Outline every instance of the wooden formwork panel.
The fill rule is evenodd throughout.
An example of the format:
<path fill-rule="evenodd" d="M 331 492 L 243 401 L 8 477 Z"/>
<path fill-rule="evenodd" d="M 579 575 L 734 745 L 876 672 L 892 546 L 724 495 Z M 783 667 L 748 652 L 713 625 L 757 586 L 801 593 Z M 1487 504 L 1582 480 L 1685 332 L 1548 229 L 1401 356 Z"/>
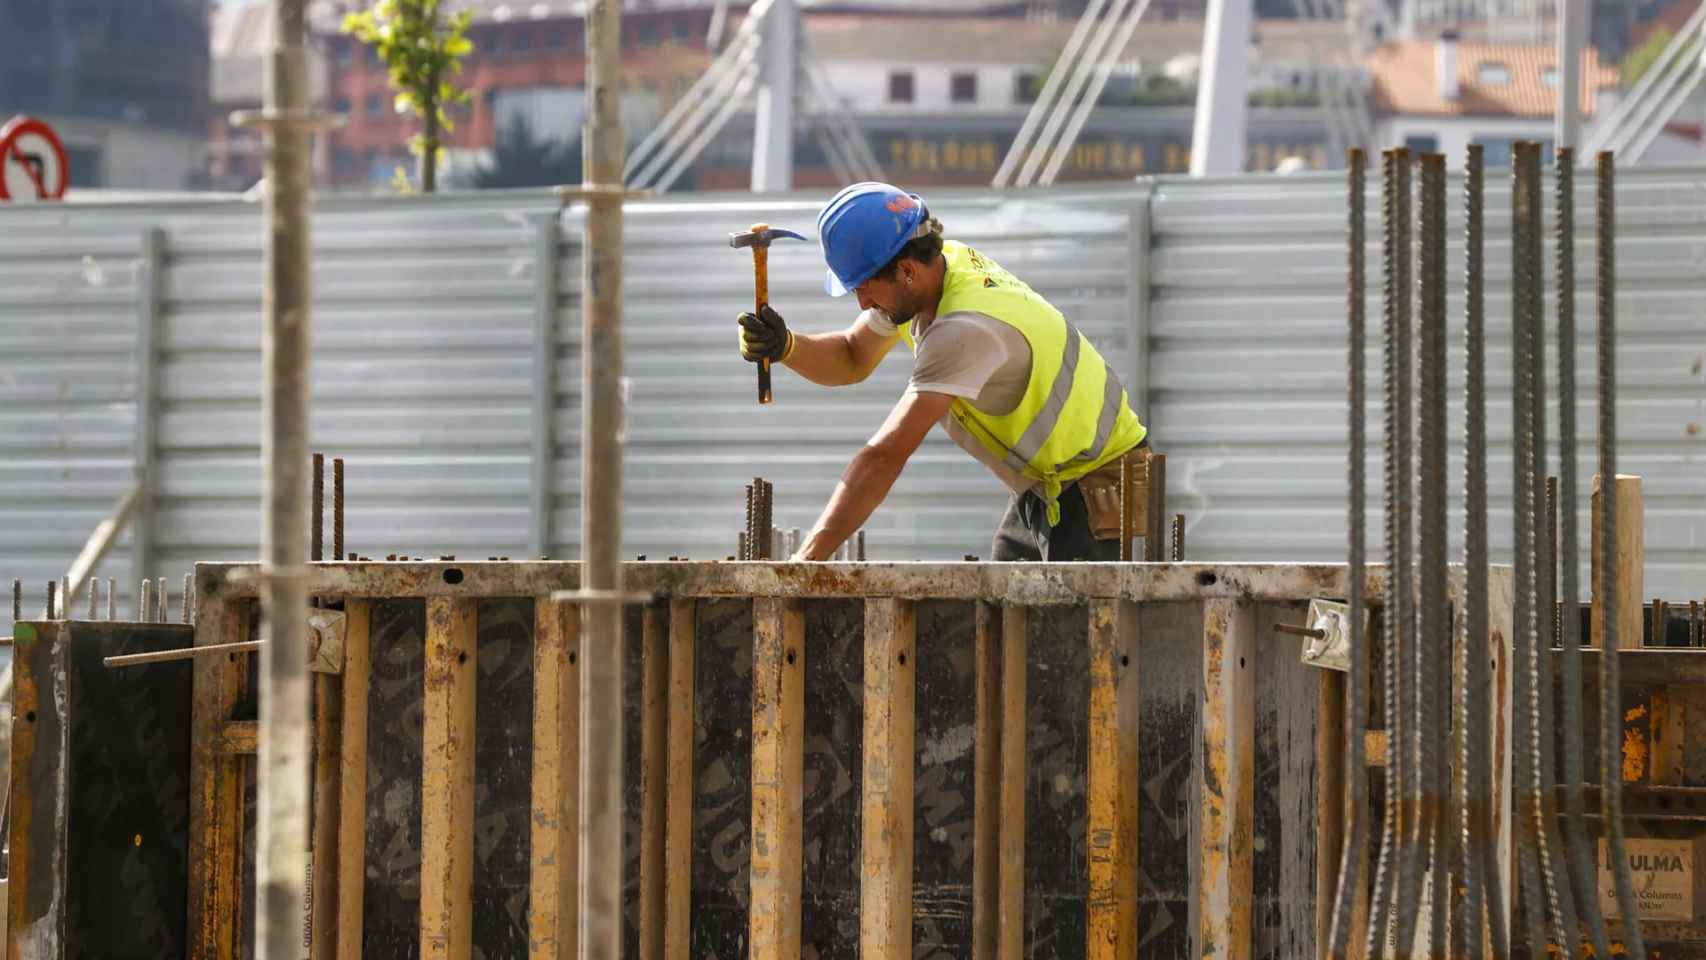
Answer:
<path fill-rule="evenodd" d="M 1021 837 L 1018 953 L 1038 960 L 1090 956 L 1090 604 L 1028 609 L 1022 644 L 1001 643 L 999 607 L 993 624 L 1003 651 L 1023 654 L 1023 771 L 1017 784 L 1022 816 Z M 977 603 L 927 599 L 915 602 L 912 955 L 945 958 L 971 955 L 974 919 Z M 1200 923 L 1193 885 L 1199 836 L 1202 603 L 1124 604 L 1137 619 L 1135 646 L 1139 671 L 1136 934 L 1144 957 L 1193 957 Z M 805 645 L 800 896 L 801 956 L 859 957 L 865 755 L 864 600 L 800 600 Z M 692 812 L 688 946 L 692 957 L 743 957 L 750 947 L 754 602 L 741 599 L 704 599 L 693 602 Z M 528 955 L 535 600 L 483 599 L 477 606 L 473 942 L 486 957 Z M 446 800 L 422 795 L 426 600 L 372 601 L 362 942 L 365 956 L 419 958 L 423 805 Z M 1251 604 L 1256 654 L 1253 714 L 1252 941 L 1256 956 L 1305 957 L 1314 955 L 1314 902 L 1295 891 L 1313 889 L 1314 747 L 1318 673 L 1298 663 L 1296 649 L 1269 632 L 1274 621 L 1298 622 L 1303 603 Z M 640 956 L 644 610 L 634 608 L 625 619 L 625 950 Z M 668 605 L 652 614 L 668 624 Z"/>

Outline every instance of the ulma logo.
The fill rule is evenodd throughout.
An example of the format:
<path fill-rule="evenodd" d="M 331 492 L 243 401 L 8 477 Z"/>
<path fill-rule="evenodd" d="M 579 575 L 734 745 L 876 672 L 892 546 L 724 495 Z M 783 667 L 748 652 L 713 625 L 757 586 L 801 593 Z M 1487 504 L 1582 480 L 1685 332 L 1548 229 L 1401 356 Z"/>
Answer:
<path fill-rule="evenodd" d="M 895 195 L 888 200 L 886 206 L 890 212 L 900 214 L 918 207 L 918 201 L 909 195 L 901 193 Z"/>
<path fill-rule="evenodd" d="M 1627 859 L 1630 870 L 1635 873 L 1662 872 L 1682 872 L 1685 868 L 1682 857 L 1678 854 L 1662 852 L 1628 852 Z M 1607 855 L 1603 865 L 1606 870 L 1612 869 L 1611 858 Z"/>

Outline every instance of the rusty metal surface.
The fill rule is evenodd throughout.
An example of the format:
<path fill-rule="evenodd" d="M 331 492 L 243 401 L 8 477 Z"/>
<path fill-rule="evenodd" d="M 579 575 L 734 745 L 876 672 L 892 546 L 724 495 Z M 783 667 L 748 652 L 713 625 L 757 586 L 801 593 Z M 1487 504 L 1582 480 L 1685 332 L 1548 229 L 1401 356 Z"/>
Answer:
<path fill-rule="evenodd" d="M 754 563 L 696 562 L 625 562 L 623 577 L 628 589 L 675 597 L 743 597 L 856 598 L 884 596 L 906 599 L 973 599 L 1033 606 L 1071 606 L 1089 597 L 1130 599 L 1145 602 L 1192 601 L 1208 597 L 1284 600 L 1315 596 L 1345 596 L 1347 589 L 1345 564 L 893 563 Z M 560 561 L 514 562 L 361 562 L 313 564 L 306 580 L 310 593 L 327 597 L 536 597 L 580 587 L 579 563 Z M 198 563 L 195 583 L 198 593 L 225 598 L 254 597 L 254 564 Z M 1363 579 L 1370 603 L 1385 598 L 1385 566 L 1369 565 Z M 1453 593 L 1461 586 L 1461 567 L 1451 567 Z"/>

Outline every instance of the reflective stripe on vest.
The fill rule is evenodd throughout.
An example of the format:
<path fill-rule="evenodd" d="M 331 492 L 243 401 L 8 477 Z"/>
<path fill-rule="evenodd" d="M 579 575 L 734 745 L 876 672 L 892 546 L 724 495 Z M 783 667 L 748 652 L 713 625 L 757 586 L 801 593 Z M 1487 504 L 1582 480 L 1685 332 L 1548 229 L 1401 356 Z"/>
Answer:
<path fill-rule="evenodd" d="M 1032 351 L 1032 372 L 1025 396 L 1012 413 L 1000 416 L 985 415 L 964 398 L 954 399 L 952 413 L 983 446 L 1013 470 L 1037 482 L 1048 505 L 1049 523 L 1058 522 L 1058 496 L 1062 487 L 1137 445 L 1148 433 L 1127 404 L 1124 388 L 1089 341 L 1042 297 L 987 258 L 967 246 L 950 241 L 943 245 L 948 267 L 937 315 L 966 311 L 984 314 L 1008 324 L 1024 335 Z M 908 323 L 900 331 L 914 351 L 918 348 Z M 1091 384 L 1098 375 L 1104 380 L 1099 390 Z"/>

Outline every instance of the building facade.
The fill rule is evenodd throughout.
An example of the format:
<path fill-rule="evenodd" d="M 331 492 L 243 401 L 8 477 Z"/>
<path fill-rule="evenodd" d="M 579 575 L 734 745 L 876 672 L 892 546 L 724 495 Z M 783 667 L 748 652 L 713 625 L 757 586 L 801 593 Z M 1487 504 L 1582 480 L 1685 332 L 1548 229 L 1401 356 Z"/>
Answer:
<path fill-rule="evenodd" d="M 76 2 L 0 2 L 0 122 L 15 114 L 30 114 L 53 124 L 67 144 L 71 188 L 178 189 L 196 185 L 204 161 L 202 143 L 209 106 L 209 0 L 80 0 Z"/>

